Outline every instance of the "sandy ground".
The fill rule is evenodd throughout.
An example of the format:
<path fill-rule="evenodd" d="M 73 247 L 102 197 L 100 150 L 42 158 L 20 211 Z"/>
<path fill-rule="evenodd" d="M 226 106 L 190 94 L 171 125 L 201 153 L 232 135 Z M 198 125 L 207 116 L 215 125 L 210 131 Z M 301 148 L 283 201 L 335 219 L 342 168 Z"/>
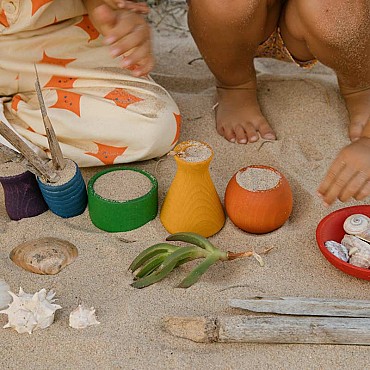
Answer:
<path fill-rule="evenodd" d="M 56 290 L 57 303 L 64 308 L 57 311 L 54 324 L 45 330 L 21 335 L 10 329 L 0 329 L 0 369 L 7 369 L 242 369 L 368 369 L 368 348 L 359 346 L 244 344 L 198 344 L 169 335 L 162 330 L 162 320 L 164 316 L 229 315 L 242 313 L 228 307 L 228 299 L 260 295 L 360 299 L 369 298 L 369 283 L 346 275 L 329 264 L 320 253 L 315 240 L 315 230 L 320 218 L 345 205 L 337 203 L 329 209 L 324 207 L 316 195 L 316 188 L 337 151 L 347 143 L 347 112 L 339 95 L 335 77 L 331 71 L 320 65 L 308 72 L 289 64 L 265 60 L 256 61 L 259 80 L 259 96 L 263 111 L 276 131 L 279 141 L 261 146 L 261 142 L 245 146 L 228 143 L 215 132 L 213 107 L 215 93 L 212 77 L 199 55 L 189 34 L 174 34 L 164 31 L 156 36 L 158 64 L 152 77 L 167 88 L 180 107 L 183 117 L 181 140 L 203 140 L 210 144 L 215 153 L 210 172 L 222 201 L 227 182 L 238 169 L 251 164 L 271 165 L 281 171 L 290 182 L 294 196 L 294 208 L 289 221 L 277 231 L 259 236 L 246 233 L 236 228 L 228 218 L 223 229 L 210 239 L 224 250 L 240 251 L 254 247 L 259 250 L 272 245 L 277 247 L 265 257 L 265 266 L 261 268 L 253 258 L 213 265 L 197 284 L 186 290 L 175 287 L 192 266 L 184 265 L 158 284 L 139 290 L 131 288 L 132 276 L 126 269 L 134 257 L 145 248 L 164 239 L 168 234 L 157 218 L 139 229 L 126 233 L 108 233 L 98 229 L 91 223 L 88 212 L 75 218 L 63 219 L 48 211 L 37 217 L 10 222 L 5 210 L 2 190 L 0 190 L 0 274 L 16 293 L 21 286 L 29 294 L 44 288 Z M 14 265 L 8 257 L 10 250 L 21 242 L 43 236 L 55 236 L 72 242 L 79 248 L 79 258 L 56 276 L 40 276 L 25 271 Z M 153 160 L 132 165 L 149 171 L 158 178 L 160 206 L 176 172 L 176 166 L 172 157 L 160 162 Z M 68 315 L 80 301 L 95 307 L 100 325 L 78 331 L 68 327 Z M 102 168 L 89 168 L 82 171 L 86 181 Z M 0 315 L 1 327 L 8 321 L 6 315 Z"/>

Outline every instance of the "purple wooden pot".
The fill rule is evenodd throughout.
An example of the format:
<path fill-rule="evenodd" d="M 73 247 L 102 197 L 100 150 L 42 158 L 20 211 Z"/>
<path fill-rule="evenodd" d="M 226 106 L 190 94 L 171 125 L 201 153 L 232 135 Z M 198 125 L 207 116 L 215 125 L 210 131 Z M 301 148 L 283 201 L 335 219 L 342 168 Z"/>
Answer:
<path fill-rule="evenodd" d="M 5 208 L 11 220 L 18 220 L 24 218 L 36 216 L 48 210 L 48 207 L 42 195 L 34 174 L 28 171 L 14 176 L 0 177 L 0 182 L 3 186 L 5 198 Z"/>

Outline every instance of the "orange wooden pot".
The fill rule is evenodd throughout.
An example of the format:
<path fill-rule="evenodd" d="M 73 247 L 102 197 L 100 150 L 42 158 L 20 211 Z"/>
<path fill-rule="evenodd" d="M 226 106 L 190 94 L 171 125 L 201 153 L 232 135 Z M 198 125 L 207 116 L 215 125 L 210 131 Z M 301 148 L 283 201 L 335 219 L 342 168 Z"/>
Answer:
<path fill-rule="evenodd" d="M 160 220 L 167 231 L 171 233 L 182 232 L 193 232 L 208 237 L 216 233 L 223 227 L 225 220 L 225 214 L 219 197 L 210 175 L 209 168 L 210 163 L 213 157 L 213 152 L 208 144 L 195 141 L 187 141 L 179 144 L 174 148 L 177 171 L 164 200 L 160 214 Z M 207 159 L 196 162 L 189 162 L 183 159 L 180 154 L 193 145 L 197 145 L 202 144 L 209 148 L 211 154 Z"/>
<path fill-rule="evenodd" d="M 284 224 L 291 214 L 293 203 L 292 191 L 286 178 L 278 171 L 272 167 L 260 165 L 252 165 L 241 169 L 231 178 L 227 186 L 224 200 L 226 211 L 230 219 L 236 226 L 245 231 L 258 234 L 271 232 Z M 269 175 L 276 179 L 276 184 L 271 188 L 260 190 L 257 188 L 252 189 L 244 184 L 242 185 L 238 181 L 244 174 L 243 172 L 250 169 L 256 173 L 261 172 L 257 170 L 272 171 Z"/>

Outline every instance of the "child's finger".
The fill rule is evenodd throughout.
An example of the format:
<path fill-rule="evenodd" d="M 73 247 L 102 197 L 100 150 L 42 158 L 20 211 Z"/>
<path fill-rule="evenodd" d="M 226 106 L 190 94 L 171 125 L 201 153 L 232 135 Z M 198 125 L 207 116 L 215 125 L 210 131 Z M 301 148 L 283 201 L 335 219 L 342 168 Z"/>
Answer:
<path fill-rule="evenodd" d="M 99 19 L 99 32 L 105 36 L 107 36 L 110 32 L 112 28 L 116 25 L 116 16 L 112 10 L 105 4 L 103 4 L 96 7 L 93 11 L 93 15 L 98 21 Z M 111 42 L 107 42 L 108 44 Z"/>
<path fill-rule="evenodd" d="M 104 3 L 108 5 L 113 9 L 122 9 L 126 7 L 127 5 L 127 1 L 123 0 L 104 0 Z"/>
<path fill-rule="evenodd" d="M 348 182 L 339 195 L 339 200 L 343 202 L 347 202 L 348 201 L 353 197 L 354 197 L 361 192 L 361 190 L 367 182 L 367 176 L 364 172 L 360 171 L 356 172 L 352 178 L 350 178 Z"/>
<path fill-rule="evenodd" d="M 354 195 L 354 197 L 356 200 L 361 201 L 363 200 L 370 195 L 370 180 L 367 180 L 358 193 Z"/>
<path fill-rule="evenodd" d="M 132 72 L 132 74 L 136 77 L 145 76 L 147 75 L 153 70 L 155 62 L 154 58 L 152 54 L 149 54 L 144 60 L 140 61 L 138 65 L 136 67 Z"/>
<path fill-rule="evenodd" d="M 131 1 L 127 0 L 104 0 L 105 3 L 115 10 L 122 9 L 132 10 L 137 13 L 144 14 L 148 14 L 150 10 L 148 6 L 145 2 L 135 3 Z"/>
<path fill-rule="evenodd" d="M 341 176 L 343 172 L 344 172 L 346 168 L 346 164 L 344 161 L 336 159 L 329 169 L 324 179 L 320 185 L 318 189 L 318 194 L 322 197 L 324 202 L 328 205 L 332 204 L 338 196 L 342 188 L 345 184 Z"/>
<path fill-rule="evenodd" d="M 147 42 L 150 42 L 150 35 L 149 28 L 145 25 L 140 25 L 135 27 L 128 33 L 126 29 L 127 34 L 123 37 L 118 39 L 111 47 L 112 51 L 112 55 L 117 56 L 123 54 L 129 53 L 130 54 L 133 49 L 137 48 Z M 131 64 L 135 64 L 133 61 Z"/>
<path fill-rule="evenodd" d="M 122 65 L 125 67 L 132 65 L 140 64 L 140 62 L 144 59 L 146 59 L 151 52 L 151 48 L 150 43 L 148 40 L 141 45 L 140 46 L 135 48 L 124 60 Z"/>
<path fill-rule="evenodd" d="M 128 9 L 135 11 L 137 13 L 143 14 L 147 14 L 151 11 L 150 10 L 147 4 L 143 2 L 138 3 L 134 3 L 126 1 L 126 5 L 125 8 Z"/>

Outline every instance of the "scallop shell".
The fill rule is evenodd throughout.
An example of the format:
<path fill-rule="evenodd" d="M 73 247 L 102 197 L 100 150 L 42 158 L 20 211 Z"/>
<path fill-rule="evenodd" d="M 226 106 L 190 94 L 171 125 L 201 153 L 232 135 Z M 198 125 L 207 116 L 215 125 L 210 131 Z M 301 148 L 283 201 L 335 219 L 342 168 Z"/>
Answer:
<path fill-rule="evenodd" d="M 70 313 L 69 320 L 69 326 L 76 329 L 81 329 L 85 328 L 89 326 L 100 324 L 96 317 L 95 310 L 93 307 L 89 308 L 87 308 L 83 305 L 80 304 L 77 308 Z"/>
<path fill-rule="evenodd" d="M 330 240 L 325 242 L 325 246 L 328 250 L 330 252 L 335 256 L 340 259 L 344 261 L 344 262 L 348 262 L 349 258 L 349 256 L 347 248 L 343 245 L 342 244 L 332 240 Z"/>
<path fill-rule="evenodd" d="M 46 237 L 25 242 L 19 245 L 12 250 L 10 254 L 10 257 L 13 262 L 20 267 L 26 270 L 37 274 L 48 275 L 52 275 L 56 274 L 75 260 L 78 254 L 77 248 L 71 243 L 61 239 L 49 237 Z"/>
<path fill-rule="evenodd" d="M 370 245 L 366 242 L 355 236 L 346 234 L 342 240 L 341 243 L 348 249 L 350 258 L 349 263 L 355 266 L 363 268 L 370 268 Z"/>
<path fill-rule="evenodd" d="M 19 333 L 27 333 L 31 334 L 34 330 L 41 329 L 45 329 L 53 323 L 55 311 L 62 307 L 53 303 L 55 294 L 52 290 L 48 294 L 44 288 L 34 294 L 25 293 L 21 287 L 18 295 L 11 292 L 9 292 L 13 298 L 13 301 L 6 310 L 0 311 L 0 313 L 7 314 L 8 316 L 8 322 L 3 328 L 12 328 Z"/>
<path fill-rule="evenodd" d="M 351 235 L 355 235 L 359 238 L 368 242 L 370 242 L 370 218 L 365 215 L 361 214 L 355 214 L 350 216 L 344 221 L 343 227 L 346 233 Z"/>
<path fill-rule="evenodd" d="M 0 279 L 0 309 L 2 309 L 8 306 L 10 303 L 12 299 L 11 295 L 9 293 L 10 288 L 8 284 L 2 279 Z"/>

